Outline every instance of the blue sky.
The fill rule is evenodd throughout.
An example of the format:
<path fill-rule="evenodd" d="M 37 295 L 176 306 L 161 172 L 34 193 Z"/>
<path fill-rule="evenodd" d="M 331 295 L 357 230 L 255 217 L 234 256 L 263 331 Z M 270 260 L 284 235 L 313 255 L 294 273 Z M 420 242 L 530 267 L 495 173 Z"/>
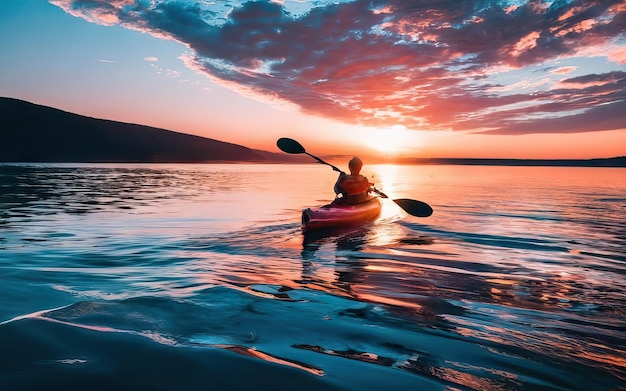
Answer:
<path fill-rule="evenodd" d="M 286 1 L 50 0 L 23 0 L 0 3 L 0 51 L 4 65 L 0 71 L 0 95 L 18 98 L 90 116 L 144 124 L 270 150 L 279 136 L 293 137 L 323 153 L 376 153 L 397 156 L 543 157 L 602 157 L 626 154 L 626 1 L 360 1 Z"/>

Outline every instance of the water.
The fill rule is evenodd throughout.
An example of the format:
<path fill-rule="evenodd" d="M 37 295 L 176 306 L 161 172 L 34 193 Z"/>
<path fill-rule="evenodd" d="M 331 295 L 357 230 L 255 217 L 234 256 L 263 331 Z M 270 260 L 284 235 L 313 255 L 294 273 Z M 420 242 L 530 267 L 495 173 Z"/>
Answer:
<path fill-rule="evenodd" d="M 626 386 L 626 177 L 624 169 L 533 167 L 401 166 L 365 166 L 364 173 L 392 198 L 414 198 L 430 203 L 436 212 L 429 218 L 408 217 L 391 200 L 385 200 L 381 219 L 360 228 L 304 237 L 299 228 L 300 209 L 329 202 L 336 173 L 319 165 L 0 165 L 0 383 L 3 390 L 36 389 L 168 389 L 271 390 L 609 390 Z"/>

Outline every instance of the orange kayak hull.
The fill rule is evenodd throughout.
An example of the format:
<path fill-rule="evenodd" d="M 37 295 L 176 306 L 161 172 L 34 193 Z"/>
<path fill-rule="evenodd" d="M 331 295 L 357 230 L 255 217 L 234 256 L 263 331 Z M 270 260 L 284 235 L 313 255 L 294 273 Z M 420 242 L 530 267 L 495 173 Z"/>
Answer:
<path fill-rule="evenodd" d="M 378 217 L 382 209 L 382 205 L 379 198 L 373 198 L 365 202 L 354 205 L 344 205 L 331 203 L 331 204 L 315 209 L 307 208 L 302 211 L 302 229 L 305 231 L 342 227 L 355 226 L 371 221 Z"/>

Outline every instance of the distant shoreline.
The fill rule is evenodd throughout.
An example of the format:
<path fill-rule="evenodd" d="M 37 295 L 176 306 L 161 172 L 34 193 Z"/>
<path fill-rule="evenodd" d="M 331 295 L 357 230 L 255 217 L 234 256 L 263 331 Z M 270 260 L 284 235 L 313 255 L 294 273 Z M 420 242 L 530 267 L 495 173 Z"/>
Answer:
<path fill-rule="evenodd" d="M 617 157 L 613 158 L 593 159 L 498 159 L 490 158 L 486 159 L 480 158 L 408 158 L 384 160 L 374 159 L 368 164 L 424 165 L 453 165 L 476 166 L 543 167 L 578 167 L 601 168 L 626 168 L 626 157 Z M 19 161 L 0 161 L 0 166 L 15 165 L 60 164 L 148 164 L 152 165 L 173 164 L 288 164 L 320 164 L 316 162 L 298 161 L 277 161 L 273 160 L 261 161 L 256 160 L 252 161 L 212 160 L 210 161 L 64 161 L 31 161 L 27 162 Z M 329 156 L 324 159 L 337 160 L 336 157 Z"/>
<path fill-rule="evenodd" d="M 524 166 L 567 167 L 612 167 L 621 168 L 626 167 L 626 156 L 621 157 L 584 159 L 508 159 L 486 158 L 413 158 L 397 159 L 393 160 L 393 164 L 442 165 L 461 165 L 484 166 Z"/>
<path fill-rule="evenodd" d="M 530 166 L 538 167 L 542 166 L 547 167 L 605 167 L 622 168 L 626 167 L 626 156 L 618 156 L 620 157 L 581 159 L 522 159 L 500 158 L 385 158 L 376 158 L 368 159 L 367 164 L 386 164 L 409 165 L 455 165 L 478 166 Z M 346 161 L 350 158 L 346 156 L 323 156 L 322 158 L 326 160 L 337 161 Z"/>

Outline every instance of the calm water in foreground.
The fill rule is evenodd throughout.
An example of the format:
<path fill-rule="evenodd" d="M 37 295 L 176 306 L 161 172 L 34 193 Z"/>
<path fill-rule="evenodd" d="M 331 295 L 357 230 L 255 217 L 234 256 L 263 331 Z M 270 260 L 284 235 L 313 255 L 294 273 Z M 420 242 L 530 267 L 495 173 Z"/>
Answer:
<path fill-rule="evenodd" d="M 0 390 L 28 389 L 284 390 L 613 390 L 626 385 L 626 169 L 435 166 L 365 166 L 364 173 L 392 198 L 414 198 L 430 203 L 436 211 L 430 218 L 410 217 L 386 199 L 381 219 L 358 229 L 304 237 L 299 228 L 300 209 L 329 202 L 336 173 L 322 165 L 0 165 Z"/>

